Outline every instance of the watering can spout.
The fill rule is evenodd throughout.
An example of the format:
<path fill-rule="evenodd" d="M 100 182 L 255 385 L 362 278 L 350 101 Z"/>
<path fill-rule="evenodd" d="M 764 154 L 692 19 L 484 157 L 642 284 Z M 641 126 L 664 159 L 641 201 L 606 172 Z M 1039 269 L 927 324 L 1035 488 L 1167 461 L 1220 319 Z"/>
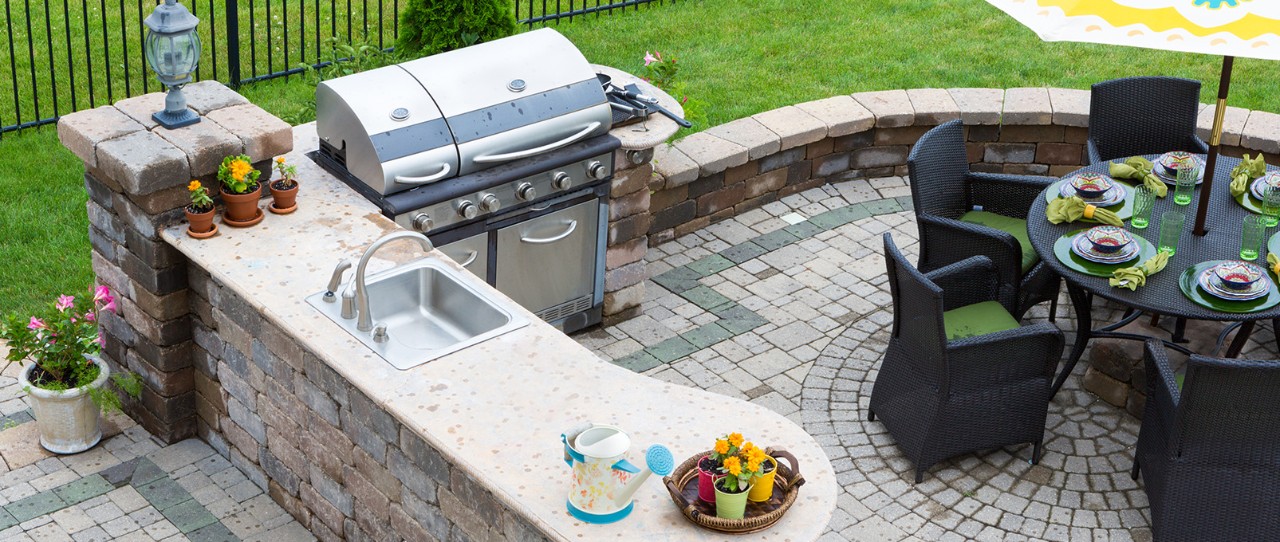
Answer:
<path fill-rule="evenodd" d="M 634 494 L 638 489 L 648 478 L 653 473 L 663 476 L 669 475 L 674 469 L 674 459 L 670 451 L 664 446 L 655 444 L 650 446 L 645 452 L 646 468 L 630 480 L 626 486 L 622 488 L 615 498 L 615 504 L 622 506 L 631 501 Z M 629 463 L 624 460 L 614 465 L 614 469 L 625 470 L 632 473 L 638 470 Z"/>

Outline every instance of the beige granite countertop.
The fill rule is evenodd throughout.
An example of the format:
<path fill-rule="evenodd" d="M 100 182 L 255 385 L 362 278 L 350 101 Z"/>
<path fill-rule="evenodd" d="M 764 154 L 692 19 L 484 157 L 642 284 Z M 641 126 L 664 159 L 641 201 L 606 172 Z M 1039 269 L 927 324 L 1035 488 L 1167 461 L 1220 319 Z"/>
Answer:
<path fill-rule="evenodd" d="M 817 539 L 826 529 L 836 504 L 836 480 L 831 466 L 820 446 L 794 422 L 761 406 L 636 374 L 603 361 L 566 335 L 526 312 L 533 324 L 407 371 L 398 371 L 305 302 L 304 297 L 322 290 L 335 264 L 342 258 L 356 258 L 371 241 L 400 228 L 379 214 L 375 207 L 302 155 L 318 146 L 314 123 L 295 128 L 295 150 L 287 159 L 298 165 L 302 185 L 297 213 L 281 216 L 268 213 L 262 223 L 246 230 L 220 226 L 221 232 L 209 240 L 192 240 L 178 227 L 167 229 L 163 238 L 251 303 L 267 318 L 322 357 L 324 361 L 494 493 L 505 506 L 520 513 L 555 540 L 720 540 L 807 541 Z M 772 529 L 749 535 L 728 535 L 695 527 L 680 514 L 656 476 L 636 493 L 634 513 L 622 521 L 607 525 L 587 525 L 571 517 L 564 508 L 570 473 L 564 462 L 559 434 L 582 421 L 616 424 L 628 431 L 632 438 L 631 461 L 643 465 L 642 449 L 652 442 L 667 445 L 679 461 L 711 446 L 714 436 L 738 430 L 760 445 L 784 447 L 797 456 L 807 481 L 794 508 Z M 413 243 L 395 243 L 379 254 L 403 261 L 417 257 Z M 502 296 L 476 278 L 480 289 Z M 437 251 L 430 256 L 449 260 Z"/>

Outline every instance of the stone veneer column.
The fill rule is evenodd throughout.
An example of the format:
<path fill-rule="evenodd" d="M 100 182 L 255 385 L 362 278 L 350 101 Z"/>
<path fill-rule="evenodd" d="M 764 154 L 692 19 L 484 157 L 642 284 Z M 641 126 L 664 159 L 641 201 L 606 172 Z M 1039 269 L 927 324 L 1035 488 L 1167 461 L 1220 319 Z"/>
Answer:
<path fill-rule="evenodd" d="M 610 194 L 610 212 L 607 244 L 604 307 L 604 324 L 609 325 L 636 316 L 644 296 L 644 282 L 647 277 L 647 266 L 644 258 L 649 244 L 647 234 L 650 222 L 650 184 L 654 171 L 652 163 L 653 148 L 637 150 L 619 149 L 615 154 L 615 172 Z"/>
<path fill-rule="evenodd" d="M 217 82 L 199 82 L 184 88 L 190 107 L 203 117 L 200 123 L 175 130 L 160 128 L 150 115 L 164 108 L 164 93 L 153 93 L 61 117 L 56 130 L 62 143 L 84 162 L 92 264 L 98 282 L 111 288 L 118 299 L 118 314 L 104 314 L 100 325 L 105 344 L 104 357 L 115 371 L 125 367 L 142 375 L 145 385 L 140 399 L 127 402 L 127 411 L 155 436 L 170 443 L 196 434 L 195 376 L 192 369 L 190 309 L 186 259 L 159 237 L 160 230 L 183 219 L 182 209 L 189 201 L 187 183 L 197 178 L 216 193 L 216 170 L 224 156 L 246 153 L 263 173 L 262 182 L 270 178 L 269 160 L 292 149 L 291 127 Z"/>

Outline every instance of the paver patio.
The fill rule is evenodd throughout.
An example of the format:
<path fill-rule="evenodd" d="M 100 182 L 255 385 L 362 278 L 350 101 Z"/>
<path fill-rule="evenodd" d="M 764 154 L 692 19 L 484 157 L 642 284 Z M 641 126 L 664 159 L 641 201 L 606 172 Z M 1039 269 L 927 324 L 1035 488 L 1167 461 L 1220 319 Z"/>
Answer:
<path fill-rule="evenodd" d="M 844 490 L 825 540 L 1151 540 L 1146 493 L 1128 476 L 1140 421 L 1080 388 L 1084 362 L 1050 405 L 1044 454 L 1039 465 L 1029 465 L 1029 444 L 958 457 L 930 470 L 923 483 L 912 485 L 912 468 L 879 422 L 864 421 L 866 407 L 893 320 L 880 235 L 888 230 L 914 262 L 917 233 L 906 182 L 899 177 L 830 185 L 790 196 L 650 250 L 644 314 L 613 327 L 578 334 L 577 339 L 606 359 L 654 377 L 760 403 L 797 421 L 824 446 Z M 1277 355 L 1269 333 L 1261 332 L 1246 346 L 1244 357 L 1274 359 Z M 1073 341 L 1071 309 L 1064 290 L 1057 324 Z M 1034 308 L 1027 317 L 1034 322 L 1047 320 L 1047 304 Z M 1096 318 L 1119 317 L 1121 310 L 1113 306 L 1109 315 L 1095 308 Z"/>
<path fill-rule="evenodd" d="M 913 260 L 916 234 L 907 184 L 899 177 L 831 185 L 797 194 L 651 249 L 643 315 L 613 326 L 577 334 L 575 338 L 607 360 L 654 377 L 760 403 L 802 424 L 825 448 L 844 490 L 825 540 L 1151 540 L 1146 494 L 1128 475 L 1139 421 L 1079 388 L 1082 364 L 1050 406 L 1044 455 L 1039 466 L 1029 466 L 1027 445 L 959 457 L 935 467 L 921 484 L 911 484 L 911 468 L 881 424 L 862 420 L 892 320 L 880 235 L 888 230 Z M 313 540 L 312 535 L 269 498 L 260 486 L 203 442 L 193 439 L 164 447 L 125 416 L 110 416 L 102 444 L 87 453 L 56 457 L 38 448 L 36 429 L 13 367 L 0 376 L 0 540 Z M 1278 358 L 1271 336 L 1263 331 L 1245 348 L 1245 357 Z M 1072 322 L 1065 294 L 1057 324 L 1071 337 Z M 1046 306 L 1033 308 L 1029 320 L 1046 320 Z"/>

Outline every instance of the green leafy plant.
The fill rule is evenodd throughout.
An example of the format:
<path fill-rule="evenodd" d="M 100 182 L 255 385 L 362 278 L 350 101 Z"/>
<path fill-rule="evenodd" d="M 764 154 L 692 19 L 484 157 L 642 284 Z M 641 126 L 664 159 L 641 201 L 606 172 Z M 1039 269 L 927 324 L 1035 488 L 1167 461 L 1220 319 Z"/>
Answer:
<path fill-rule="evenodd" d="M 192 212 L 199 213 L 207 212 L 213 209 L 214 204 L 208 192 L 208 188 L 203 186 L 199 180 L 192 180 L 187 187 L 190 193 L 191 204 L 190 207 Z"/>
<path fill-rule="evenodd" d="M 0 327 L 0 339 L 7 341 L 10 350 L 6 357 L 7 365 L 29 359 L 35 366 L 28 375 L 33 386 L 52 391 L 64 391 L 89 385 L 99 377 L 101 369 L 89 359 L 101 353 L 102 340 L 98 328 L 98 316 L 103 311 L 115 312 L 116 308 L 115 300 L 106 286 L 98 286 L 92 290 L 92 299 L 86 300 L 66 295 L 59 296 L 50 313 L 40 316 L 21 317 L 17 315 L 9 315 Z M 122 406 L 120 396 L 105 387 L 87 390 L 94 403 L 103 411 L 118 411 Z M 134 372 L 112 374 L 111 382 L 127 395 L 137 398 L 141 391 L 141 379 Z"/>
<path fill-rule="evenodd" d="M 694 124 L 693 129 L 682 129 L 675 135 L 682 137 L 707 125 L 708 121 L 706 104 L 700 100 L 692 98 L 687 94 L 685 81 L 676 80 L 680 67 L 676 56 L 670 53 L 664 56 L 660 51 L 646 51 L 641 72 L 644 80 L 665 91 L 679 102 L 684 112 L 684 118 Z"/>
<path fill-rule="evenodd" d="M 409 0 L 401 16 L 397 50 L 406 55 L 424 56 L 460 48 L 484 41 L 490 41 L 515 34 L 517 27 L 513 3 L 509 0 Z"/>
<path fill-rule="evenodd" d="M 274 167 L 281 177 L 275 184 L 285 189 L 291 188 L 297 185 L 297 166 L 293 164 L 287 164 L 285 157 L 281 156 L 276 158 Z"/>
<path fill-rule="evenodd" d="M 243 154 L 225 157 L 218 169 L 217 177 L 227 191 L 234 194 L 246 194 L 257 188 L 260 173 L 257 169 L 253 168 L 249 157 Z"/>
<path fill-rule="evenodd" d="M 643 78 L 658 88 L 666 89 L 674 82 L 679 70 L 676 55 L 668 54 L 665 59 L 660 51 L 646 51 L 644 59 Z"/>

